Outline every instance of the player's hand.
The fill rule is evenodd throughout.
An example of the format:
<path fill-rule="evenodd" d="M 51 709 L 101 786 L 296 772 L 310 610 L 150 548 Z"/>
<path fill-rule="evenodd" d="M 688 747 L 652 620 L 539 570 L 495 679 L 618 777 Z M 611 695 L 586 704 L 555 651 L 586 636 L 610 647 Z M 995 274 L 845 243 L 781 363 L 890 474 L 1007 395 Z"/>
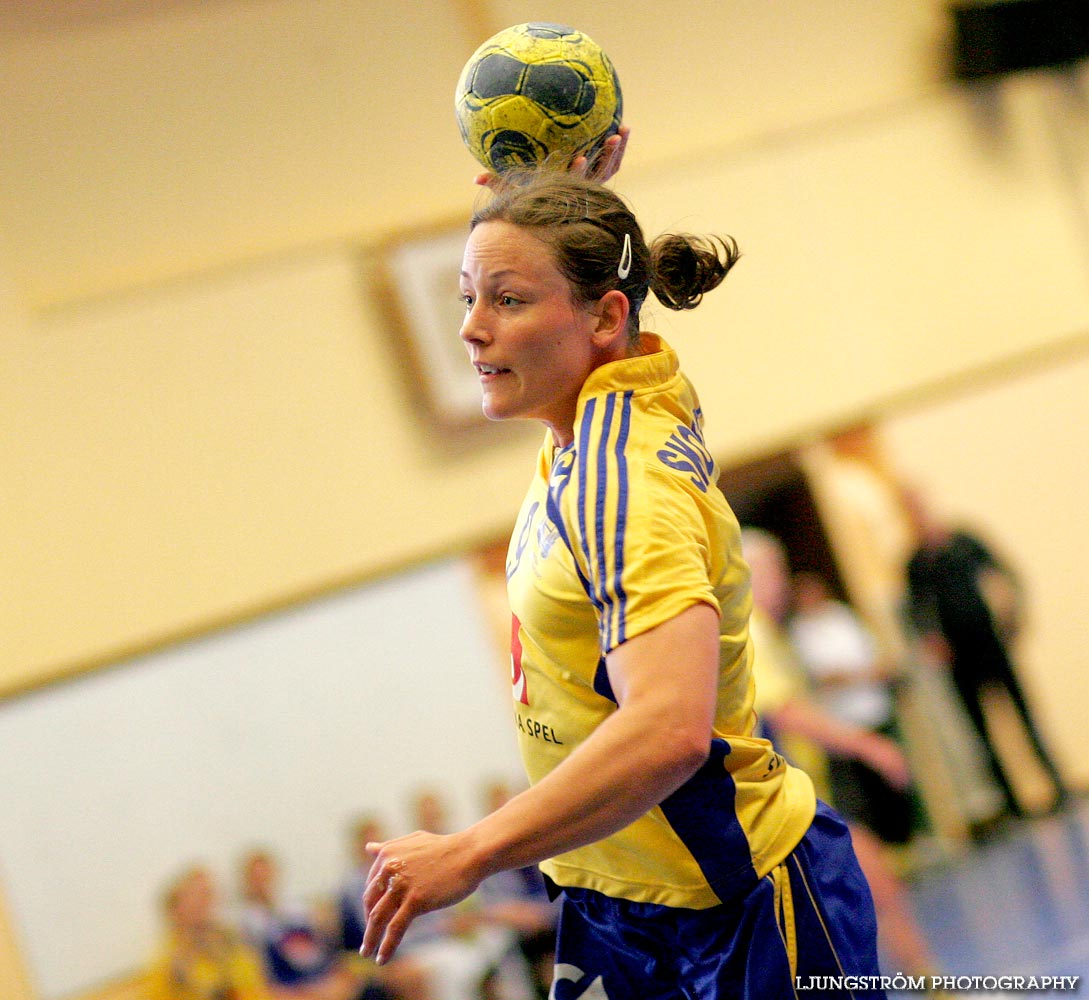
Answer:
<path fill-rule="evenodd" d="M 575 176 L 584 177 L 602 183 L 614 177 L 621 167 L 630 133 L 630 126 L 621 125 L 617 133 L 606 140 L 592 161 L 584 155 L 574 158 L 568 170 Z M 499 180 L 498 175 L 493 172 L 481 172 L 474 177 L 474 183 L 480 186 L 491 187 Z"/>
<path fill-rule="evenodd" d="M 417 832 L 383 843 L 368 844 L 367 848 L 375 857 L 363 896 L 366 925 L 361 954 L 382 964 L 392 957 L 413 919 L 425 913 L 458 903 L 474 892 L 483 876 L 472 870 L 458 837 Z"/>
<path fill-rule="evenodd" d="M 577 157 L 571 164 L 570 173 L 602 183 L 612 178 L 620 170 L 631 129 L 623 124 L 616 134 L 608 138 L 594 157 L 590 160 L 585 156 Z"/>

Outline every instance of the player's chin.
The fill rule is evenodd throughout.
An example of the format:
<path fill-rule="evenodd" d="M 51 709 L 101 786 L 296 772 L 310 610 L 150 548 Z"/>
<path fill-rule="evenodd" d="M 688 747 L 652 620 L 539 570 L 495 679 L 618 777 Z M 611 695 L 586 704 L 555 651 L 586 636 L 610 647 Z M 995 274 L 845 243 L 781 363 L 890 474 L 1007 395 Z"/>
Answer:
<path fill-rule="evenodd" d="M 485 396 L 482 402 L 482 413 L 485 418 L 490 421 L 502 421 L 512 419 L 518 415 L 509 408 Z"/>
<path fill-rule="evenodd" d="M 502 421 L 523 418 L 528 416 L 520 399 L 508 392 L 485 389 L 482 398 L 482 413 L 489 421 Z"/>

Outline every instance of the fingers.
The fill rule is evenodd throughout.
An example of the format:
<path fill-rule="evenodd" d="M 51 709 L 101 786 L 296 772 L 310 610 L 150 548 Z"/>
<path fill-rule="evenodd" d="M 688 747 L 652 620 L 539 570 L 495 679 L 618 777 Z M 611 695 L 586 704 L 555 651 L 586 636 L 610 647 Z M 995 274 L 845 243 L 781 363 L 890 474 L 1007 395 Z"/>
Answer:
<path fill-rule="evenodd" d="M 568 169 L 569 173 L 580 178 L 603 182 L 615 174 L 618 164 L 614 168 L 613 164 L 616 150 L 621 140 L 617 134 L 609 137 L 595 153 L 590 157 L 584 154 L 576 157 L 572 160 Z"/>
<path fill-rule="evenodd" d="M 376 865 L 370 876 L 363 898 L 366 923 L 363 943 L 359 952 L 366 958 L 374 957 L 378 964 L 383 964 L 391 958 L 399 945 L 412 918 L 411 908 L 408 904 L 407 883 L 397 859 L 391 859 L 384 864 Z"/>
<path fill-rule="evenodd" d="M 375 959 L 378 964 L 385 964 L 394 954 L 411 920 L 403 887 L 403 879 L 394 873 L 382 883 L 380 893 L 368 912 L 363 943 L 359 952 L 365 957 Z"/>
<path fill-rule="evenodd" d="M 372 910 L 377 906 L 385 893 L 387 880 L 384 875 L 380 876 L 372 868 L 363 896 L 364 911 L 368 919 Z"/>
<path fill-rule="evenodd" d="M 588 174 L 594 181 L 605 182 L 615 175 L 620 169 L 624 156 L 631 129 L 627 126 L 621 126 L 616 135 L 609 137 L 592 163 L 588 168 Z"/>

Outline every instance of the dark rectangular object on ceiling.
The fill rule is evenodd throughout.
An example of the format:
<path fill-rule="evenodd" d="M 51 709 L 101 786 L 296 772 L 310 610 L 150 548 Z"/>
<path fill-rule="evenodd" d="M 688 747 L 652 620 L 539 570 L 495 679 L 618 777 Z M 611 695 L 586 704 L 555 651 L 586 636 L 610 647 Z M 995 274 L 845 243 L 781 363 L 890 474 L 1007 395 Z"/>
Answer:
<path fill-rule="evenodd" d="M 1021 70 L 1068 65 L 1089 56 L 1089 0 L 993 0 L 989 2 L 962 0 L 949 5 L 954 27 L 954 76 L 960 79 L 971 79 L 1004 74 Z"/>

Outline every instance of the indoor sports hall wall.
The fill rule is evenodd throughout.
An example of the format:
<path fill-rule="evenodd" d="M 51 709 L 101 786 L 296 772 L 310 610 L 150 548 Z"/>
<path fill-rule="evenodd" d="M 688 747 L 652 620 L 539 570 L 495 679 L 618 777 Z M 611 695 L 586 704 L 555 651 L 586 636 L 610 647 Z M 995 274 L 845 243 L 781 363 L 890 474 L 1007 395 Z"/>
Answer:
<path fill-rule="evenodd" d="M 409 794 L 424 787 L 441 789 L 458 824 L 480 816 L 486 776 L 516 783 L 520 772 L 509 715 L 506 679 L 479 607 L 471 570 L 463 560 L 445 560 L 368 587 L 356 588 L 86 676 L 78 682 L 0 704 L 0 785 L 11 808 L 0 810 L 0 869 L 38 995 L 46 999 L 70 996 L 139 969 L 155 952 L 161 929 L 157 889 L 190 861 L 210 864 L 229 900 L 236 882 L 236 861 L 246 848 L 261 844 L 275 851 L 283 866 L 287 891 L 331 899 L 349 866 L 348 827 L 353 817 L 372 811 L 386 819 L 392 833 L 406 832 Z"/>
<path fill-rule="evenodd" d="M 406 6 L 392 19 L 380 5 L 332 0 L 125 2 L 97 6 L 8 5 L 0 26 L 0 552 L 0 740 L 34 767 L 4 777 L 0 792 L 49 834 L 30 844 L 13 808 L 0 845 L 0 995 L 13 1000 L 69 1000 L 101 976 L 126 975 L 152 929 L 145 924 L 159 884 L 203 839 L 228 853 L 252 830 L 226 811 L 155 846 L 161 813 L 127 804 L 117 843 L 145 834 L 131 856 L 143 869 L 113 869 L 56 838 L 69 826 L 97 843 L 97 800 L 117 803 L 128 788 L 95 779 L 110 757 L 89 755 L 89 721 L 106 712 L 134 739 L 140 718 L 160 739 L 170 678 L 183 705 L 172 730 L 197 744 L 210 735 L 201 690 L 268 709 L 254 751 L 282 730 L 303 759 L 325 751 L 316 725 L 389 685 L 389 654 L 350 663 L 335 648 L 304 665 L 331 678 L 287 721 L 272 694 L 299 662 L 268 663 L 259 644 L 217 672 L 219 654 L 336 607 L 357 607 L 361 622 L 391 594 L 419 593 L 425 626 L 465 605 L 459 556 L 509 528 L 538 435 L 534 428 L 485 428 L 460 436 L 434 426 L 378 276 L 390 243 L 460 225 L 473 202 L 472 164 L 454 135 L 450 92 L 462 61 L 487 33 L 528 16 L 517 0 Z M 1089 394 L 1089 74 L 1036 72 L 968 89 L 951 83 L 942 65 L 941 0 L 777 0 L 772 4 L 676 2 L 585 5 L 548 0 L 532 16 L 578 23 L 608 48 L 623 78 L 634 140 L 618 183 L 650 228 L 721 229 L 737 237 L 746 255 L 723 288 L 690 317 L 655 311 L 648 319 L 676 344 L 703 397 L 712 448 L 725 464 L 798 445 L 843 424 L 866 419 L 884 427 L 890 455 L 952 510 L 987 528 L 1027 574 L 1035 608 L 1025 669 L 1075 781 L 1089 783 L 1084 616 L 1071 606 L 1087 541 L 1084 406 Z M 66 927 L 72 880 L 38 878 L 52 862 L 70 871 L 79 861 L 96 867 L 81 877 L 116 903 L 118 952 L 90 935 L 50 968 L 44 921 Z M 494 754 L 428 755 L 467 790 L 505 749 L 498 727 Z M 375 798 L 391 803 L 404 791 L 400 771 L 360 766 Z M 199 756 L 178 765 L 194 786 L 220 780 L 217 757 Z M 478 729 L 506 723 L 502 698 L 488 702 L 489 662 L 480 691 Z M 481 656 L 473 611 L 445 625 L 464 632 L 465 672 Z M 322 879 L 328 843 L 298 862 L 309 878 Z M 418 679 L 434 666 L 423 653 L 397 661 Z M 440 726 L 422 693 L 407 716 Z M 84 785 L 66 790 L 67 761 L 80 762 Z M 263 784 L 264 756 L 237 778 Z M 366 719 L 402 730 L 390 707 Z M 348 809 L 345 785 L 322 801 Z M 137 792 L 153 783 L 147 770 L 132 777 Z M 340 689 L 348 706 L 323 701 Z"/>
<path fill-rule="evenodd" d="M 8 607 L 11 641 L 0 654 L 0 690 L 14 691 L 348 582 L 383 574 L 504 530 L 522 488 L 516 474 L 537 435 L 531 427 L 489 428 L 460 438 L 430 424 L 403 336 L 375 282 L 386 245 L 344 243 L 264 260 L 37 316 L 5 338 L 7 428 L 0 459 L 17 485 L 5 506 L 12 537 L 0 557 L 6 578 L 19 581 Z M 1089 331 L 1086 209 L 1073 198 L 1064 160 L 1041 136 L 1065 125 L 1062 86 L 1043 76 L 1007 84 L 1002 95 L 1005 128 L 999 157 L 975 131 L 974 105 L 964 94 L 944 93 L 818 132 L 633 173 L 623 188 L 655 231 L 676 227 L 731 231 L 746 254 L 722 293 L 690 315 L 650 309 L 647 320 L 678 343 L 691 370 L 700 372 L 710 443 L 725 462 L 770 449 L 977 372 L 1077 346 Z"/>

